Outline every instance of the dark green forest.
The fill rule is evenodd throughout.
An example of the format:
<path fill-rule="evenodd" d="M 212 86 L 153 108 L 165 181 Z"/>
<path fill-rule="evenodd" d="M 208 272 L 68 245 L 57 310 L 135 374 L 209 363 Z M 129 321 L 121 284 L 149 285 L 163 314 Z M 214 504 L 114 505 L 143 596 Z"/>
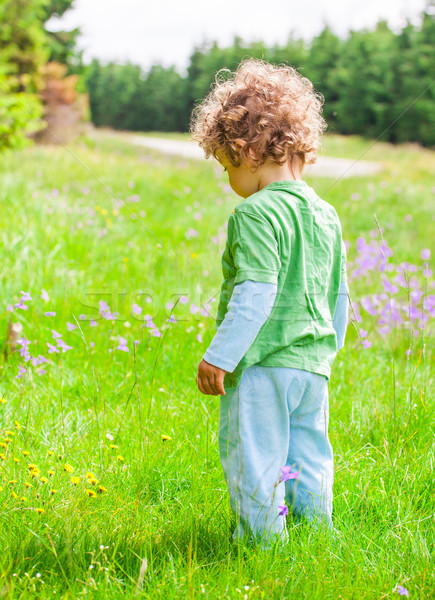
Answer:
<path fill-rule="evenodd" d="M 324 112 L 330 132 L 360 135 L 392 142 L 415 141 L 427 146 L 435 145 L 435 15 L 424 11 L 418 25 L 408 24 L 398 33 L 391 30 L 386 22 L 379 22 L 374 30 L 351 31 L 345 39 L 341 39 L 328 27 L 308 43 L 290 36 L 285 46 L 266 47 L 261 41 L 247 45 L 236 36 L 231 47 L 222 48 L 215 42 L 205 43 L 192 52 L 185 78 L 174 69 L 155 65 L 146 73 L 137 65 L 101 64 L 95 60 L 87 67 L 86 78 L 93 124 L 109 126 L 118 129 L 141 131 L 187 131 L 190 112 L 196 102 L 205 96 L 214 80 L 215 71 L 224 67 L 234 71 L 242 58 L 249 56 L 262 58 L 276 64 L 283 62 L 297 68 L 300 73 L 310 79 L 325 99 Z"/>

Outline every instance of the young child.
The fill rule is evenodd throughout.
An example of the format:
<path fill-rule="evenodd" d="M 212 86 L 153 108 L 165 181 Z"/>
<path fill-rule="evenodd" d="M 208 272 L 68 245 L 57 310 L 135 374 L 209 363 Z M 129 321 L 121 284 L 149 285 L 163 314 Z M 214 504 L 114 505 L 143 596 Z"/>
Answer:
<path fill-rule="evenodd" d="M 323 521 L 332 529 L 333 454 L 328 435 L 329 408 L 328 383 L 336 353 L 343 345 L 347 325 L 348 305 L 346 275 L 346 250 L 343 242 L 340 221 L 334 207 L 320 198 L 301 177 L 304 164 L 314 162 L 326 124 L 321 114 L 323 98 L 314 90 L 311 82 L 287 65 L 274 66 L 261 59 L 244 59 L 230 77 L 220 80 L 218 76 L 210 93 L 192 112 L 190 133 L 204 150 L 207 159 L 212 154 L 228 173 L 230 186 L 243 200 L 233 209 L 228 221 L 227 242 L 222 257 L 223 278 L 216 322 L 217 331 L 198 368 L 197 385 L 202 394 L 220 395 L 219 446 L 220 457 L 237 525 L 232 538 L 267 539 L 286 539 L 287 500 L 296 521 L 303 515 L 317 526 Z"/>

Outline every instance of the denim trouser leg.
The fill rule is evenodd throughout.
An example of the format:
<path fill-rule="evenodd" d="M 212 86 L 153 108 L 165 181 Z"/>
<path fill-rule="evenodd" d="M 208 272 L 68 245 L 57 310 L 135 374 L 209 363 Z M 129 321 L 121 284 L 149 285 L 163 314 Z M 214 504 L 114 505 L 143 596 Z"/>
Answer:
<path fill-rule="evenodd" d="M 333 468 L 332 449 L 327 436 L 328 414 L 328 404 L 327 381 L 325 377 L 299 369 L 283 367 L 263 367 L 255 365 L 245 369 L 239 387 L 228 390 L 220 399 L 219 446 L 221 463 L 229 491 L 231 508 L 236 515 L 237 525 L 233 538 L 241 537 L 245 534 L 253 534 L 255 538 L 279 536 L 283 540 L 286 536 L 286 519 L 279 515 L 279 506 L 283 504 L 285 497 L 289 498 L 296 514 L 304 513 L 310 518 L 325 517 L 329 525 L 331 521 Z M 281 470 L 286 464 L 301 472 L 296 481 L 280 482 Z"/>
<path fill-rule="evenodd" d="M 324 520 L 330 529 L 332 527 L 333 479 L 333 451 L 328 437 L 329 409 L 328 382 L 322 376 L 311 373 L 316 379 L 309 383 L 299 404 L 290 414 L 290 440 L 287 461 L 287 465 L 294 465 L 295 470 L 299 470 L 300 474 L 297 480 L 290 480 L 286 482 L 286 499 L 296 518 L 303 515 L 317 523 Z"/>

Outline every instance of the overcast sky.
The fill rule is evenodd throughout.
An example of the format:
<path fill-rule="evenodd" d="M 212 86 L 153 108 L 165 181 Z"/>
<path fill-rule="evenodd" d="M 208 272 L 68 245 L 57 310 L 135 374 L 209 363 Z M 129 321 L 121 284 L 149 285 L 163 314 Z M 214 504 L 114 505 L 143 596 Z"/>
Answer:
<path fill-rule="evenodd" d="M 178 71 L 183 74 L 194 46 L 200 44 L 205 40 L 216 40 L 222 47 L 231 43 L 235 34 L 239 35 L 244 41 L 263 40 L 269 45 L 285 43 L 290 32 L 307 40 L 319 33 L 327 22 L 341 38 L 351 29 L 372 28 L 379 19 L 386 19 L 394 30 L 400 29 L 408 18 L 413 22 L 418 22 L 418 17 L 426 6 L 426 0 L 222 0 L 215 2 L 199 0 L 75 0 L 74 7 L 60 19 L 52 19 L 48 27 L 53 30 L 80 27 L 82 34 L 79 40 L 79 48 L 85 49 L 84 59 L 87 63 L 94 57 L 104 61 L 132 62 L 141 65 L 146 71 L 152 64 L 159 63 L 165 66 L 175 65 Z"/>

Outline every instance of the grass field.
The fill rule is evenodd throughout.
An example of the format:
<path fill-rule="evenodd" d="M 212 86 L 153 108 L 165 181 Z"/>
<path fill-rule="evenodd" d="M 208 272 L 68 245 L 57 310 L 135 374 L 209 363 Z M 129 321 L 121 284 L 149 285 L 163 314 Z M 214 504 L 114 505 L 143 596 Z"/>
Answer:
<path fill-rule="evenodd" d="M 329 599 L 388 599 L 409 593 L 409 598 L 435 598 L 434 555 L 434 460 L 433 343 L 434 285 L 429 248 L 435 236 L 433 171 L 435 153 L 410 145 L 395 147 L 356 138 L 326 137 L 323 152 L 329 155 L 382 161 L 386 168 L 378 177 L 342 179 L 306 178 L 318 194 L 337 208 L 348 247 L 348 272 L 353 314 L 344 349 L 337 354 L 330 383 L 330 437 L 335 452 L 334 523 L 338 533 L 334 539 L 288 523 L 290 542 L 268 552 L 231 542 L 234 523 L 218 456 L 218 397 L 200 395 L 195 383 L 197 365 L 211 340 L 221 280 L 220 257 L 225 242 L 227 218 L 239 200 L 228 187 L 225 174 L 215 164 L 170 157 L 105 136 L 85 138 L 68 147 L 34 147 L 3 156 L 0 166 L 1 238 L 2 245 L 0 337 L 5 341 L 9 321 L 23 324 L 18 350 L 0 362 L 0 503 L 0 598 L 90 598 Z"/>

